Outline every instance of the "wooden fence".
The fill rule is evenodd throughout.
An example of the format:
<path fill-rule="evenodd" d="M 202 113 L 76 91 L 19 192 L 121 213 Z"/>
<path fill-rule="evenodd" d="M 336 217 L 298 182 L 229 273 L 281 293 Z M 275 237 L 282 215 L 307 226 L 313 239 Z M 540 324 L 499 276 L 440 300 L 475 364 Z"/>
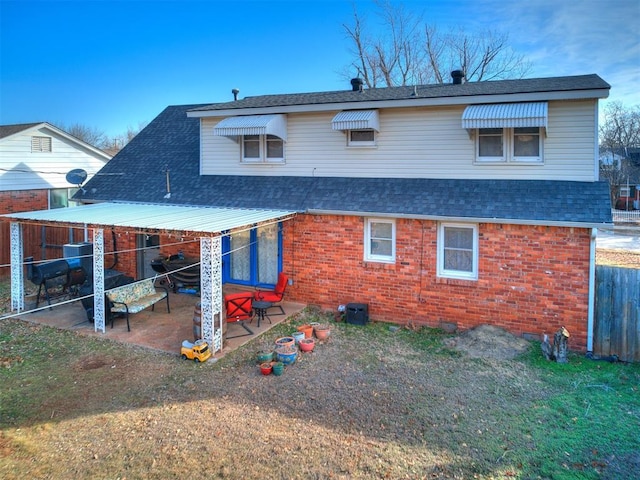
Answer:
<path fill-rule="evenodd" d="M 616 355 L 621 361 L 634 362 L 640 362 L 640 269 L 636 269 L 606 266 L 598 265 L 596 269 L 596 289 L 594 339 L 594 355 L 604 357 Z"/>

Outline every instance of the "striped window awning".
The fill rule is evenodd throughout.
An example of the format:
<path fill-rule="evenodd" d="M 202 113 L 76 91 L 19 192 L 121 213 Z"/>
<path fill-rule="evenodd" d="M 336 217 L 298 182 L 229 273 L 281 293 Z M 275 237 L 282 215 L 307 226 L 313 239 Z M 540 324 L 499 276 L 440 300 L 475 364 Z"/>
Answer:
<path fill-rule="evenodd" d="M 286 115 L 280 114 L 271 114 L 267 115 L 236 116 L 227 118 L 219 122 L 214 128 L 214 135 L 232 137 L 243 135 L 274 135 L 286 141 L 287 137 L 287 122 Z"/>
<path fill-rule="evenodd" d="M 462 116 L 462 128 L 468 129 L 487 128 L 508 128 L 531 127 L 542 127 L 546 129 L 548 116 L 548 106 L 547 102 L 530 102 L 526 103 L 493 104 L 485 105 L 471 105 L 466 108 Z"/>
<path fill-rule="evenodd" d="M 379 123 L 378 110 L 354 110 L 352 111 L 343 111 L 337 114 L 332 120 L 332 130 L 351 130 L 372 129 L 379 132 Z"/>

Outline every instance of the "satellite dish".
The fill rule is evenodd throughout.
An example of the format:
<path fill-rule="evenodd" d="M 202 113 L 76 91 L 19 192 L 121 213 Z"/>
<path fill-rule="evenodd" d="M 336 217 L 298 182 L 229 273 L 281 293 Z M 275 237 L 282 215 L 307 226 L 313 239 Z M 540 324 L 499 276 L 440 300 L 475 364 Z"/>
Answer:
<path fill-rule="evenodd" d="M 66 178 L 67 182 L 76 185 L 80 187 L 87 178 L 87 172 L 82 169 L 73 169 L 66 174 Z"/>

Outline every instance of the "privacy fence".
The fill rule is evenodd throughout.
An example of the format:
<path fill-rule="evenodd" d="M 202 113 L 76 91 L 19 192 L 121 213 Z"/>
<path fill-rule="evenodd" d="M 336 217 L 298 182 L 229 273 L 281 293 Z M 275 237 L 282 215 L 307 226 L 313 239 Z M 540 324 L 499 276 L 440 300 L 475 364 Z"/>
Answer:
<path fill-rule="evenodd" d="M 602 357 L 617 356 L 619 360 L 630 362 L 640 362 L 640 269 L 605 266 L 596 266 L 596 290 L 594 340 L 594 355 Z"/>

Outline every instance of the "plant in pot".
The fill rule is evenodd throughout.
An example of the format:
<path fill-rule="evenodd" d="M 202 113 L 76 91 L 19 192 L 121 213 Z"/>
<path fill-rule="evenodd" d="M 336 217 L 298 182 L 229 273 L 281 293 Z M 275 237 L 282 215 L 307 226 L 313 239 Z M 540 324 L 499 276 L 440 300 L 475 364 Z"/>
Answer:
<path fill-rule="evenodd" d="M 284 370 L 284 364 L 281 362 L 274 362 L 272 366 L 272 371 L 274 375 L 279 376 L 283 374 Z"/>
<path fill-rule="evenodd" d="M 299 345 L 300 350 L 304 352 L 310 352 L 314 349 L 315 345 L 315 341 L 314 338 L 306 338 L 302 340 L 300 340 Z"/>
<path fill-rule="evenodd" d="M 315 327 L 315 333 L 316 337 L 320 340 L 325 340 L 329 337 L 331 330 L 329 325 L 327 324 L 320 324 Z"/>
<path fill-rule="evenodd" d="M 272 362 L 265 362 L 260 365 L 260 367 L 261 373 L 264 375 L 268 375 L 272 373 Z"/>

